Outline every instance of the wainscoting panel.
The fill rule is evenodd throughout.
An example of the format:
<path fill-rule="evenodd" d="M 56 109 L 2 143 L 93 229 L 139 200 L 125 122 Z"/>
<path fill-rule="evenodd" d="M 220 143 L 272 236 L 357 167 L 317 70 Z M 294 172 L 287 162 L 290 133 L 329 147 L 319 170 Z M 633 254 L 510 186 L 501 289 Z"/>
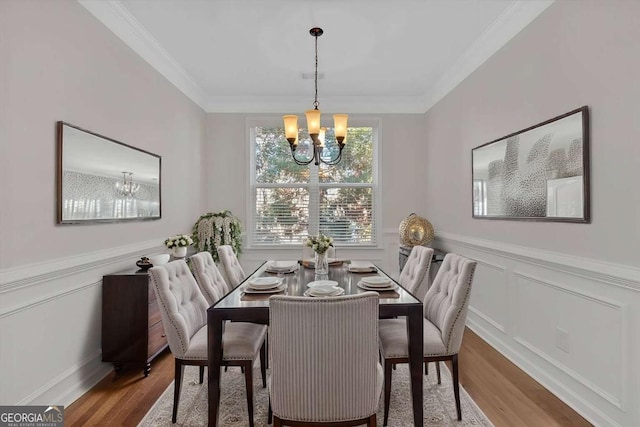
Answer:
<path fill-rule="evenodd" d="M 157 244 L 158 240 L 150 241 L 47 262 L 0 270 L 0 362 L 2 377 L 0 384 L 0 401 L 4 404 L 27 405 L 70 404 L 94 385 L 112 369 L 112 364 L 101 363 L 101 339 L 102 275 L 135 267 L 135 262 L 140 256 L 167 251 Z"/>
<path fill-rule="evenodd" d="M 479 260 L 471 298 L 468 326 L 522 369 L 595 425 L 622 427 L 640 425 L 640 412 L 637 404 L 640 400 L 640 371 L 636 363 L 640 358 L 640 286 L 640 270 L 635 266 L 617 265 L 555 253 L 439 232 L 433 246 Z"/>
<path fill-rule="evenodd" d="M 515 286 L 517 298 L 514 312 L 515 316 L 514 340 L 545 361 L 551 364 L 619 408 L 621 407 L 622 380 L 624 376 L 621 364 L 622 358 L 622 338 L 623 313 L 621 305 L 569 290 L 560 285 L 540 280 L 531 276 L 515 273 Z M 599 369 L 593 370 L 594 365 Z"/>
<path fill-rule="evenodd" d="M 508 293 L 506 271 L 504 267 L 475 258 L 478 262 L 476 269 L 474 281 L 474 286 L 472 287 L 471 300 L 474 304 L 469 308 L 475 315 L 489 326 L 504 334 L 508 320 Z"/>

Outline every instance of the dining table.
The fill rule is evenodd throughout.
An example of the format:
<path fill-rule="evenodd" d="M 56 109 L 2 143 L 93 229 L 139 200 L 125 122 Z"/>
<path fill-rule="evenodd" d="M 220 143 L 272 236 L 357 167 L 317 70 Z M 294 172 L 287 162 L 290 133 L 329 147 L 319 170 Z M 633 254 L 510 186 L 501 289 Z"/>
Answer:
<path fill-rule="evenodd" d="M 269 324 L 269 297 L 275 294 L 280 295 L 304 296 L 310 283 L 325 280 L 337 282 L 336 286 L 344 289 L 343 295 L 354 295 L 368 290 L 362 288 L 362 278 L 370 276 L 380 276 L 390 280 L 395 289 L 379 291 L 379 318 L 405 316 L 407 325 L 410 376 L 414 426 L 423 426 L 423 303 L 377 266 L 371 263 L 371 271 L 350 271 L 350 261 L 335 260 L 329 264 L 328 274 L 317 275 L 314 269 L 301 261 L 288 273 L 273 271 L 274 261 L 266 261 L 240 284 L 207 310 L 208 342 L 208 426 L 218 426 L 220 397 L 221 395 L 222 337 L 225 321 L 237 321 Z M 247 285 L 261 277 L 277 277 L 282 279 L 282 285 L 277 293 L 265 292 L 255 292 Z"/>

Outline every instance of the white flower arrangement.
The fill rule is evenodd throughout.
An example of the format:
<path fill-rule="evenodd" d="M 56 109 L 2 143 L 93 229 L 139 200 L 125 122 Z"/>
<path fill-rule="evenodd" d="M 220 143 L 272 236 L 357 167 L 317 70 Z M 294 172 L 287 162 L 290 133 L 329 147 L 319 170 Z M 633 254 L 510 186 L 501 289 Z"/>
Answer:
<path fill-rule="evenodd" d="M 180 234 L 167 238 L 164 243 L 165 246 L 170 249 L 178 247 L 184 247 L 189 246 L 193 244 L 193 240 L 191 236 L 184 234 Z"/>
<path fill-rule="evenodd" d="M 333 238 L 319 233 L 318 236 L 308 236 L 306 240 L 306 246 L 313 248 L 314 251 L 319 254 L 323 254 L 327 251 L 329 247 L 333 247 Z"/>

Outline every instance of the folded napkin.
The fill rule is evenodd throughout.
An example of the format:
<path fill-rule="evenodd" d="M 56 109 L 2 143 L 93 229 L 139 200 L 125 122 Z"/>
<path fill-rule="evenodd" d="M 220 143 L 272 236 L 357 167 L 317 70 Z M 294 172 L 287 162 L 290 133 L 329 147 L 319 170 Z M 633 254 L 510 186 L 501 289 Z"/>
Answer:
<path fill-rule="evenodd" d="M 295 270 L 297 267 L 297 261 L 293 260 L 289 260 L 285 261 L 271 261 L 266 270 L 274 271 L 289 272 Z"/>
<path fill-rule="evenodd" d="M 350 265 L 349 266 L 349 271 L 354 272 L 376 272 L 377 270 L 375 266 L 371 263 L 366 261 L 351 261 Z"/>

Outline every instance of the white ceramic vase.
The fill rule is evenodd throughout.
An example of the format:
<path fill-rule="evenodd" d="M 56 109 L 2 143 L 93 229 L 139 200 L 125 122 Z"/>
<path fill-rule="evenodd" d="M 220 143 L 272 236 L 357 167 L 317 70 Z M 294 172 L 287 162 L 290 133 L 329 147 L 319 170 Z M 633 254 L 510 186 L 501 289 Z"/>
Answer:
<path fill-rule="evenodd" d="M 171 255 L 175 258 L 183 258 L 186 256 L 187 250 L 187 246 L 183 246 L 181 247 L 175 247 L 171 248 Z"/>

